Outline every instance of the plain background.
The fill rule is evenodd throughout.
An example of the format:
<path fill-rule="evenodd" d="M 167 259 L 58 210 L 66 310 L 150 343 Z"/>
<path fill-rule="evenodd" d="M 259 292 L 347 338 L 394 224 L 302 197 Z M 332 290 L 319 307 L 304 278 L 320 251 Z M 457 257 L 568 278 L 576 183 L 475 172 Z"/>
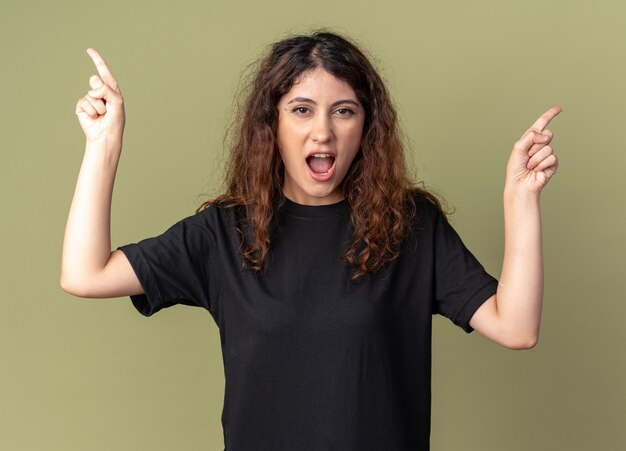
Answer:
<path fill-rule="evenodd" d="M 129 300 L 81 300 L 61 292 L 58 281 L 63 232 L 85 141 L 73 111 L 77 99 L 86 93 L 88 77 L 96 72 L 84 50 L 91 45 L 102 52 L 122 88 L 127 108 L 127 134 L 114 195 L 112 235 L 114 247 L 160 233 L 176 221 L 192 213 L 204 194 L 219 194 L 224 153 L 222 139 L 242 70 L 273 42 L 289 34 L 327 27 L 355 38 L 375 60 L 395 100 L 410 147 L 410 161 L 417 177 L 442 193 L 456 212 L 450 219 L 467 244 L 491 273 L 499 277 L 502 252 L 502 190 L 505 164 L 514 141 L 551 105 L 565 108 L 551 127 L 561 167 L 542 195 L 546 283 L 542 332 L 538 346 L 531 351 L 509 351 L 474 333 L 468 336 L 445 318 L 435 318 L 433 383 L 432 450 L 622 450 L 626 439 L 625 267 L 624 146 L 626 91 L 626 3 L 619 1 L 530 0 L 366 2 L 362 1 L 267 2 L 41 1 L 2 0 L 0 7 L 0 115 L 1 181 L 0 448 L 10 450 L 223 450 L 220 418 L 224 384 L 218 330 L 207 311 L 176 306 L 147 319 L 136 313 Z"/>

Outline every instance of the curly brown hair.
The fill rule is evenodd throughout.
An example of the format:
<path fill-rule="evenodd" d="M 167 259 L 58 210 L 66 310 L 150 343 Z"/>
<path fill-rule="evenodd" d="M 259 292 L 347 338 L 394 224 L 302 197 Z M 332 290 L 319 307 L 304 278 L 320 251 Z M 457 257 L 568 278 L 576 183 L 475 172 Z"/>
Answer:
<path fill-rule="evenodd" d="M 342 184 L 342 192 L 350 204 L 353 239 L 345 254 L 345 259 L 354 269 L 352 280 L 356 280 L 369 272 L 374 272 L 400 255 L 402 242 L 416 213 L 415 197 L 421 196 L 443 210 L 437 197 L 427 190 L 412 183 L 408 177 L 402 144 L 397 127 L 397 115 L 383 81 L 364 53 L 349 39 L 327 31 L 319 31 L 309 35 L 295 36 L 276 42 L 265 57 L 260 60 L 255 75 L 248 84 L 231 130 L 231 153 L 226 172 L 226 192 L 215 199 L 204 202 L 197 211 L 214 204 L 229 208 L 238 206 L 245 208 L 245 234 L 242 227 L 237 229 L 242 237 L 242 255 L 250 269 L 259 271 L 263 269 L 271 245 L 271 228 L 274 212 L 280 207 L 284 177 L 284 166 L 277 147 L 278 101 L 287 93 L 302 74 L 316 68 L 321 68 L 351 86 L 365 110 L 365 119 L 361 146 Z"/>

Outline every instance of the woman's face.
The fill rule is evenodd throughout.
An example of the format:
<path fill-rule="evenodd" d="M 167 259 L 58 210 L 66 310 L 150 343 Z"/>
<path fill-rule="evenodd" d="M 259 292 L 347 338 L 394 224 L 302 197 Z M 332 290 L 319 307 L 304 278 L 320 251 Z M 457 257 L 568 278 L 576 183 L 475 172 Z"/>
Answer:
<path fill-rule="evenodd" d="M 302 74 L 292 87 L 280 100 L 278 104 L 279 111 L 277 141 L 285 169 L 283 192 L 286 197 L 297 203 L 305 205 L 322 205 L 335 203 L 343 199 L 341 184 L 360 147 L 363 130 L 365 112 L 354 91 L 349 84 L 336 78 L 321 68 L 316 68 Z"/>

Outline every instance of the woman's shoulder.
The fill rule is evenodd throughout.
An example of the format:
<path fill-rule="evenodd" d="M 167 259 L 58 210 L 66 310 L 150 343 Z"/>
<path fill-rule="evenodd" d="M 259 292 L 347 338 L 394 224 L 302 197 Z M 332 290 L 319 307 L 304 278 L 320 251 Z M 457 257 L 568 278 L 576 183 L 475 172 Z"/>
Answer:
<path fill-rule="evenodd" d="M 421 188 L 414 188 L 409 191 L 410 195 L 410 201 L 408 204 L 409 213 L 413 215 L 417 223 L 422 222 L 427 219 L 435 220 L 437 216 L 442 216 L 446 218 L 448 214 L 446 210 L 445 201 L 438 195 L 432 191 Z"/>
<path fill-rule="evenodd" d="M 195 214 L 191 217 L 198 221 L 208 223 L 234 224 L 245 215 L 245 206 L 224 201 L 217 200 L 205 202 L 198 207 Z"/>

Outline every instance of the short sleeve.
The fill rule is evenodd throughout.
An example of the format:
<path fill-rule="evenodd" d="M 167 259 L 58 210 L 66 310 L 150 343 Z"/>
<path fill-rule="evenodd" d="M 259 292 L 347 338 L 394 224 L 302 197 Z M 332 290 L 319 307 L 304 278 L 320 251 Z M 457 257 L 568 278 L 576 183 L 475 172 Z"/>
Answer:
<path fill-rule="evenodd" d="M 434 236 L 433 242 L 434 250 L 434 284 L 435 302 L 434 311 L 448 318 L 454 323 L 469 333 L 474 330 L 469 324 L 473 315 L 479 307 L 497 291 L 498 281 L 489 274 L 485 270 L 475 257 L 466 247 L 457 233 L 445 218 L 439 211 L 434 211 Z"/>
<path fill-rule="evenodd" d="M 134 307 L 144 316 L 150 316 L 162 309 L 173 305 L 180 304 L 203 307 L 211 311 L 208 274 L 211 252 L 214 247 L 215 239 L 213 232 L 210 228 L 204 211 L 184 219 L 175 224 L 161 235 L 117 248 L 126 255 L 144 290 L 144 294 L 131 296 Z"/>

